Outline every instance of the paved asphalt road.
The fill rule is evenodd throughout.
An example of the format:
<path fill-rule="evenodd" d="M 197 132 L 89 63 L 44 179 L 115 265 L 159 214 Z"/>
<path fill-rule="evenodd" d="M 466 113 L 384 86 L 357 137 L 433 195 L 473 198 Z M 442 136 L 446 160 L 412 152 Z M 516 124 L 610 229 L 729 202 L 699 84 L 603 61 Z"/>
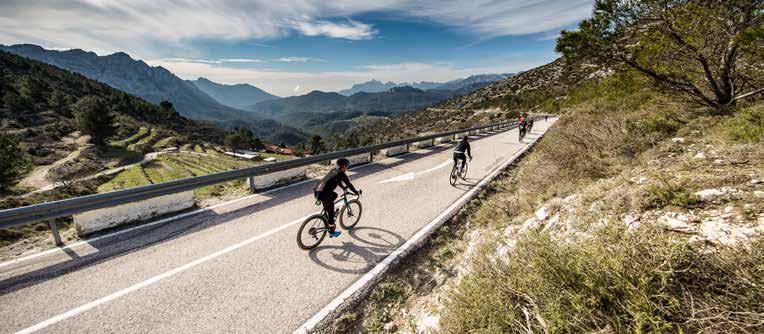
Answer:
<path fill-rule="evenodd" d="M 29 260 L 0 266 L 0 333 L 26 332 L 79 333 L 202 333 L 218 332 L 257 333 L 287 333 L 294 330 L 461 196 L 530 141 L 518 142 L 517 129 L 480 136 L 472 141 L 473 160 L 466 179 L 453 188 L 448 182 L 452 145 L 442 145 L 352 169 L 349 176 L 357 188 L 363 189 L 363 217 L 356 228 L 336 239 L 325 239 L 321 246 L 309 252 L 300 250 L 295 241 L 297 230 L 304 217 L 318 210 L 310 193 L 312 181 L 245 198 L 204 213 L 141 229 L 137 229 Z M 538 121 L 529 138 L 538 137 L 552 122 Z"/>

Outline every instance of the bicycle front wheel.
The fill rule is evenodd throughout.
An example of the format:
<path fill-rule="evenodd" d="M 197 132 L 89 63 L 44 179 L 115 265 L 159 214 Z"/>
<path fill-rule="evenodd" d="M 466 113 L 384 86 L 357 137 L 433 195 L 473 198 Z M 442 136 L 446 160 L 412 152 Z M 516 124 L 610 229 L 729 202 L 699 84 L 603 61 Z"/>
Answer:
<path fill-rule="evenodd" d="M 326 236 L 328 230 L 326 218 L 323 215 L 317 214 L 309 217 L 303 222 L 298 231 L 297 238 L 297 243 L 300 248 L 306 250 L 314 248 L 318 246 Z"/>
<path fill-rule="evenodd" d="M 466 176 L 467 174 L 469 164 L 465 162 L 463 168 L 462 172 L 461 173 L 461 178 L 464 180 L 466 180 Z"/>
<path fill-rule="evenodd" d="M 339 222 L 340 226 L 346 229 L 351 229 L 357 224 L 361 217 L 362 211 L 362 205 L 358 199 L 354 199 L 349 201 L 348 201 L 347 205 L 342 207 L 342 208 L 339 212 Z"/>

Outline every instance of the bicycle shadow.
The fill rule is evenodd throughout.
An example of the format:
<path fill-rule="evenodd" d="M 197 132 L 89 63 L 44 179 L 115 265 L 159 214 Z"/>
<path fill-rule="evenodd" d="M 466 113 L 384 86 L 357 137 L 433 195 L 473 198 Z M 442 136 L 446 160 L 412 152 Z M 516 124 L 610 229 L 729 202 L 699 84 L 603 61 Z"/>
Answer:
<path fill-rule="evenodd" d="M 320 246 L 314 249 L 309 252 L 309 258 L 321 267 L 337 272 L 351 274 L 361 274 L 369 271 L 389 254 L 406 241 L 401 236 L 388 230 L 372 227 L 357 227 L 347 232 L 354 241 L 343 241 L 341 245 L 330 245 Z"/>

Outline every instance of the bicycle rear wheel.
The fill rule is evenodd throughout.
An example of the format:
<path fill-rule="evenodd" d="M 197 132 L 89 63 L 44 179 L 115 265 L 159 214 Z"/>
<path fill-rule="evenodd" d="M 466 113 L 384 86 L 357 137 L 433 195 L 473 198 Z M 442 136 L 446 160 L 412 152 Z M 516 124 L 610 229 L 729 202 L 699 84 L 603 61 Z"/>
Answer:
<path fill-rule="evenodd" d="M 328 230 L 326 218 L 322 214 L 317 214 L 309 217 L 302 223 L 298 231 L 297 238 L 297 243 L 300 248 L 306 250 L 314 248 L 320 244 L 325 237 Z"/>
<path fill-rule="evenodd" d="M 351 229 L 357 224 L 361 217 L 363 208 L 359 200 L 357 199 L 353 199 L 348 202 L 347 206 L 343 206 L 339 212 L 339 222 L 340 226 L 346 229 Z"/>
<path fill-rule="evenodd" d="M 455 164 L 451 171 L 449 181 L 452 186 L 455 186 L 457 180 L 459 176 L 458 175 L 458 170 L 456 164 Z"/>

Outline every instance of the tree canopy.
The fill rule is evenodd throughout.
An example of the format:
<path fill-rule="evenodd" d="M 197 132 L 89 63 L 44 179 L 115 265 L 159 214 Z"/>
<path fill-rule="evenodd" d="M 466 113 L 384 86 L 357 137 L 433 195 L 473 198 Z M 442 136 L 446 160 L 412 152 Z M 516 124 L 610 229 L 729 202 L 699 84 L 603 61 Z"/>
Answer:
<path fill-rule="evenodd" d="M 596 0 L 592 17 L 580 23 L 577 31 L 562 31 L 556 49 L 569 60 L 593 62 L 606 66 L 624 64 L 653 79 L 659 87 L 681 94 L 700 104 L 721 111 L 727 110 L 739 100 L 753 96 L 764 91 L 764 74 L 761 65 L 764 61 L 764 21 L 762 0 Z"/>
<path fill-rule="evenodd" d="M 106 108 L 104 99 L 94 96 L 87 96 L 80 99 L 73 107 L 76 127 L 84 134 L 91 136 L 91 141 L 98 146 L 103 146 L 108 138 L 114 134 L 115 130 L 113 123 L 113 116 L 110 111 Z"/>
<path fill-rule="evenodd" d="M 0 157 L 3 157 L 0 160 L 0 189 L 6 189 L 9 187 L 11 182 L 24 173 L 26 169 L 30 166 L 30 158 L 24 149 L 22 149 L 20 142 L 16 136 L 4 133 L 0 133 Z"/>

